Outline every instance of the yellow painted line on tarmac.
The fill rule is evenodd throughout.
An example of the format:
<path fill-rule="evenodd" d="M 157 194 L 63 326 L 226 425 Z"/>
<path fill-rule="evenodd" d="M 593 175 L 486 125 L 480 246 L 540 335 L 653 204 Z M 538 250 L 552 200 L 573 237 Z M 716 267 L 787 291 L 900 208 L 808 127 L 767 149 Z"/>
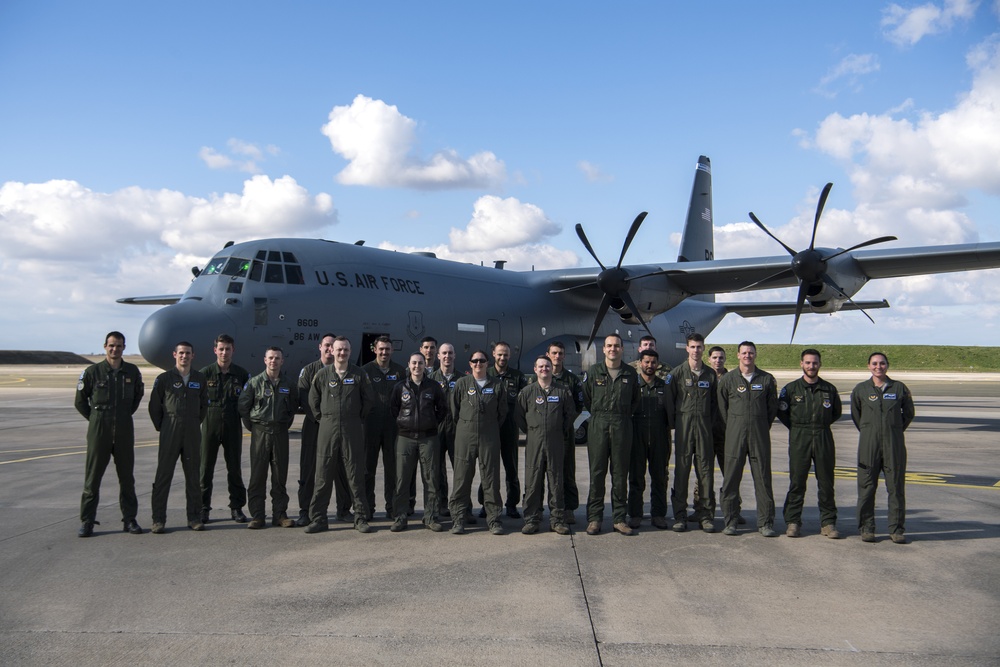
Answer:
<path fill-rule="evenodd" d="M 10 377 L 6 378 L 0 379 L 0 386 L 5 385 L 12 385 L 27 382 L 27 378 L 15 377 Z"/>
<path fill-rule="evenodd" d="M 29 457 L 7 461 L 0 461 L 0 465 L 4 465 L 16 463 L 23 463 L 38 460 L 49 459 L 68 456 L 86 454 L 86 449 L 78 449 L 75 451 Z M 156 446 L 159 443 L 138 444 L 134 448 L 140 448 Z M 37 451 L 47 451 L 45 450 L 34 450 Z"/>

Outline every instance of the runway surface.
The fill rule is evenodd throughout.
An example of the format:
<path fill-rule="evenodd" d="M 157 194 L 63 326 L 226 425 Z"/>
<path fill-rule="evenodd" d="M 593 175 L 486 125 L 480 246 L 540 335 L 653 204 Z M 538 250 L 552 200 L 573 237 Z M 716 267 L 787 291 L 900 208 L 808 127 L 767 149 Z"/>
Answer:
<path fill-rule="evenodd" d="M 77 538 L 87 424 L 72 406 L 78 367 L 0 366 L 0 572 L 0 637 L 4 665 L 213 665 L 217 664 L 598 665 L 997 665 L 1000 652 L 1000 375 L 891 374 L 912 387 L 918 416 L 908 431 L 907 545 L 894 545 L 885 534 L 886 496 L 881 486 L 877 498 L 878 544 L 861 543 L 856 527 L 854 470 L 857 434 L 848 416 L 836 424 L 840 541 L 820 537 L 814 480 L 809 480 L 803 538 L 764 538 L 754 531 L 754 493 L 748 470 L 741 490 L 748 524 L 739 536 L 656 530 L 645 520 L 637 537 L 611 533 L 609 508 L 601 536 L 584 535 L 585 513 L 569 538 L 546 531 L 529 537 L 520 534 L 521 521 L 507 519 L 508 536 L 491 536 L 480 523 L 466 536 L 430 533 L 414 520 L 404 533 L 391 533 L 383 513 L 380 473 L 375 533 L 363 536 L 344 523 L 332 523 L 330 532 L 307 536 L 300 528 L 251 531 L 227 518 L 224 464 L 217 466 L 213 520 L 202 534 L 185 528 L 182 473 L 178 467 L 171 492 L 167 535 L 122 534 L 113 463 L 105 475 L 95 537 Z M 137 415 L 136 477 L 140 523 L 148 532 L 157 440 L 143 404 Z M 781 507 L 787 487 L 787 431 L 777 422 L 772 430 L 776 529 L 784 533 Z M 298 436 L 296 423 L 289 476 L 292 514 L 297 512 Z M 846 395 L 865 373 L 825 374 Z M 586 447 L 575 451 L 581 494 L 588 489 Z M 248 436 L 244 452 L 244 482 L 248 478 Z M 148 394 L 155 372 L 144 368 Z M 795 374 L 777 373 L 782 385 Z"/>

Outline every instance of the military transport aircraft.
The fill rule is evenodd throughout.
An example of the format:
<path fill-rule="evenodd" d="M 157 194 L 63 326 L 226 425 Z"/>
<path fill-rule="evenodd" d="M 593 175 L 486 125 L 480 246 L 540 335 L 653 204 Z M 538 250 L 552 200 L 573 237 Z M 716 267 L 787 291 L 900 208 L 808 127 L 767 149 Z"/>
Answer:
<path fill-rule="evenodd" d="M 664 363 L 680 363 L 686 335 L 696 331 L 707 336 L 729 312 L 746 317 L 795 314 L 795 327 L 804 308 L 817 313 L 888 307 L 887 301 L 855 302 L 851 298 L 871 279 L 1000 267 L 1000 243 L 989 243 L 863 250 L 859 248 L 896 239 L 884 236 L 847 249 L 814 247 L 816 230 L 831 185 L 826 186 L 818 204 L 810 248 L 797 252 L 780 241 L 751 213 L 751 218 L 792 256 L 714 260 L 711 160 L 699 157 L 678 262 L 647 265 L 623 265 L 625 255 L 646 214 L 642 212 L 631 225 L 615 266 L 603 265 L 579 224 L 576 233 L 600 267 L 541 271 L 504 271 L 502 262 L 486 267 L 439 259 L 431 253 L 403 253 L 316 239 L 278 238 L 227 244 L 196 276 L 184 295 L 122 298 L 119 303 L 167 305 L 147 318 L 139 333 L 139 348 L 146 361 L 165 369 L 173 366 L 172 349 L 182 339 L 193 343 L 200 359 L 207 363 L 215 336 L 225 331 L 236 338 L 235 362 L 250 368 L 260 367 L 265 349 L 273 344 L 284 348 L 289 373 L 318 358 L 319 338 L 327 332 L 348 336 L 359 363 L 372 359 L 371 344 L 378 335 L 389 335 L 400 352 L 415 350 L 425 335 L 456 345 L 460 370 L 469 352 L 503 339 L 512 346 L 511 365 L 528 368 L 553 340 L 566 344 L 566 365 L 582 369 L 597 360 L 593 338 L 617 331 L 624 337 L 627 360 L 646 329 L 656 336 Z M 715 294 L 798 285 L 795 303 L 716 303 Z M 609 308 L 616 316 L 604 319 Z"/>

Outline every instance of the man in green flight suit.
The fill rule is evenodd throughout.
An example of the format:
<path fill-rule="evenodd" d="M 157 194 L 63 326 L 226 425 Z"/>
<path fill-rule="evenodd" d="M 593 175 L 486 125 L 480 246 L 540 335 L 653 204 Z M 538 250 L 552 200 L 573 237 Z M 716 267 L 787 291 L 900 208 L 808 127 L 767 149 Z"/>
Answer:
<path fill-rule="evenodd" d="M 521 498 L 521 487 L 518 475 L 519 433 L 513 416 L 518 394 L 527 384 L 525 376 L 522 372 L 509 366 L 511 350 L 509 343 L 500 340 L 493 347 L 494 364 L 488 369 L 488 374 L 498 386 L 497 390 L 507 401 L 507 417 L 500 423 L 500 433 L 501 445 L 500 454 L 506 482 L 506 515 L 511 518 L 521 518 L 517 508 Z M 483 490 L 480 484 L 479 501 L 483 504 Z M 485 517 L 485 506 L 480 513 L 480 518 Z"/>
<path fill-rule="evenodd" d="M 365 454 L 364 421 L 375 400 L 371 381 L 363 370 L 350 362 L 351 348 L 349 340 L 343 336 L 336 336 L 333 345 L 334 363 L 317 371 L 310 390 L 309 407 L 314 418 L 319 424 L 314 494 L 310 506 L 310 523 L 305 529 L 305 533 L 317 533 L 328 529 L 328 510 L 337 460 L 343 461 L 354 503 L 354 526 L 357 531 L 363 533 L 371 532 L 365 487 Z"/>
<path fill-rule="evenodd" d="M 452 534 L 465 534 L 466 515 L 471 511 L 471 491 L 477 459 L 483 488 L 487 524 L 490 532 L 495 535 L 505 534 L 501 519 L 500 474 L 500 424 L 507 418 L 508 404 L 506 396 L 501 393 L 503 387 L 487 374 L 488 357 L 483 350 L 475 350 L 470 357 L 471 374 L 458 379 L 449 397 L 450 410 L 455 426 L 454 476 L 450 504 L 453 521 Z"/>
<path fill-rule="evenodd" d="M 604 361 L 592 365 L 584 385 L 584 402 L 591 415 L 588 433 L 588 454 L 590 470 L 590 488 L 588 498 L 588 525 L 586 531 L 588 535 L 600 534 L 603 518 L 606 481 L 610 462 L 612 480 L 611 499 L 614 529 L 624 535 L 634 535 L 627 522 L 627 486 L 631 460 L 630 455 L 633 439 L 633 415 L 638 407 L 640 398 L 638 375 L 632 367 L 622 363 L 623 343 L 619 334 L 611 334 L 605 338 L 603 347 Z"/>
<path fill-rule="evenodd" d="M 714 493 L 713 429 L 718 419 L 717 374 L 703 363 L 704 338 L 699 332 L 687 335 L 686 349 L 689 358 L 670 371 L 667 383 L 675 408 L 675 471 L 671 497 L 674 515 L 673 531 L 682 532 L 687 531 L 687 499 L 691 469 L 694 465 L 697 482 L 693 514 L 705 532 L 714 533 L 715 498 Z"/>
<path fill-rule="evenodd" d="M 639 528 L 643 514 L 646 472 L 648 467 L 650 481 L 651 524 L 658 529 L 667 529 L 667 473 L 671 448 L 670 426 L 674 420 L 674 405 L 666 383 L 656 374 L 659 367 L 659 354 L 653 349 L 647 348 L 640 352 L 640 368 L 639 373 L 640 403 L 634 415 L 634 436 L 628 485 L 628 527 L 635 529 Z"/>
<path fill-rule="evenodd" d="M 281 370 L 284 361 L 283 352 L 280 347 L 269 347 L 264 356 L 265 371 L 249 379 L 238 401 L 239 413 L 244 423 L 251 432 L 250 461 L 250 474 L 248 491 L 251 519 L 247 527 L 255 530 L 265 528 L 265 499 L 268 470 L 271 474 L 272 526 L 291 528 L 296 523 L 286 515 L 289 499 L 286 488 L 289 458 L 289 441 L 288 432 L 298 408 L 297 388 Z"/>
<path fill-rule="evenodd" d="M 906 452 L 904 432 L 914 419 L 915 411 L 911 392 L 903 383 L 892 379 L 887 374 L 889 363 L 886 355 L 880 351 L 869 356 L 868 368 L 872 375 L 870 379 L 858 384 L 853 390 L 851 398 L 851 416 L 859 432 L 858 465 L 858 494 L 857 513 L 862 542 L 876 542 L 874 508 L 879 474 L 884 472 L 888 501 L 888 529 L 892 543 L 907 544 L 905 533 L 905 496 Z"/>
<path fill-rule="evenodd" d="M 756 348 L 754 343 L 745 340 L 738 347 L 739 367 L 722 378 L 718 384 L 718 399 L 720 413 L 726 424 L 725 461 L 722 504 L 725 522 L 724 535 L 736 535 L 741 502 L 739 489 L 747 459 L 749 458 L 756 496 L 757 528 L 764 537 L 777 537 L 773 524 L 775 511 L 771 478 L 771 454 L 770 427 L 777 413 L 777 391 L 774 376 L 756 367 Z"/>
<path fill-rule="evenodd" d="M 185 481 L 186 511 L 189 528 L 195 531 L 205 530 L 201 521 L 200 454 L 201 448 L 200 425 L 207 413 L 208 399 L 205 376 L 191 367 L 194 357 L 193 347 L 189 342 L 183 341 L 176 345 L 173 353 L 175 367 L 159 375 L 154 382 L 149 401 L 148 409 L 153 426 L 159 433 L 158 461 L 153 484 L 151 500 L 153 525 L 151 531 L 154 535 L 165 533 L 167 503 L 169 491 L 177 460 L 181 459 Z"/>
<path fill-rule="evenodd" d="M 564 520 L 563 465 L 565 442 L 572 433 L 576 409 L 568 389 L 552 380 L 552 361 L 546 356 L 540 356 L 536 360 L 533 368 L 536 380 L 520 391 L 515 408 L 514 418 L 518 428 L 526 433 L 525 458 L 525 487 L 524 510 L 525 524 L 522 529 L 522 534 L 534 534 L 538 532 L 543 510 L 545 480 L 548 476 L 550 519 L 550 530 L 566 536 L 571 533 Z"/>
<path fill-rule="evenodd" d="M 229 334 L 221 334 L 215 339 L 214 350 L 217 361 L 201 369 L 201 373 L 205 375 L 209 403 L 207 415 L 202 423 L 200 484 L 202 496 L 201 523 L 208 523 L 210 518 L 213 478 L 219 450 L 221 445 L 226 466 L 231 517 L 235 522 L 244 523 L 248 521 L 242 510 L 247 501 L 247 491 L 242 478 L 242 429 L 238 406 L 239 394 L 249 378 L 248 371 L 232 362 L 234 351 L 234 340 Z"/>
<path fill-rule="evenodd" d="M 79 537 L 90 537 L 93 533 L 99 501 L 101 479 L 113 455 L 120 488 L 119 500 L 124 531 L 139 535 L 143 531 L 136 521 L 138 506 L 133 472 L 134 466 L 134 432 L 133 415 L 140 405 L 144 390 L 141 373 L 135 365 L 123 361 L 122 356 L 125 346 L 125 336 L 114 330 L 106 335 L 104 347 L 106 354 L 105 360 L 91 365 L 82 372 L 78 381 L 75 402 L 76 409 L 88 422 L 84 488 L 81 500 L 81 526 L 78 533 Z"/>
<path fill-rule="evenodd" d="M 789 487 L 784 504 L 783 514 L 788 538 L 801 536 L 802 512 L 810 467 L 814 465 L 820 514 L 821 534 L 832 539 L 838 538 L 834 482 L 834 471 L 836 464 L 835 447 L 831 427 L 842 415 L 842 404 L 836 387 L 819 376 L 821 357 L 819 350 L 804 349 L 800 356 L 800 366 L 804 374 L 781 389 L 777 417 L 789 430 Z"/>
<path fill-rule="evenodd" d="M 365 485 L 369 512 L 375 512 L 375 485 L 380 452 L 383 464 L 384 504 L 387 519 L 396 518 L 398 513 L 393 505 L 396 489 L 396 423 L 389 410 L 389 399 L 394 386 L 406 378 L 406 368 L 392 361 L 393 343 L 390 337 L 382 335 L 376 338 L 373 345 L 376 358 L 362 367 L 372 382 L 375 400 L 371 409 L 365 419 Z"/>
<path fill-rule="evenodd" d="M 579 506 L 579 491 L 576 479 L 576 443 L 575 429 L 568 434 L 565 442 L 563 471 L 564 519 L 566 524 L 571 525 L 576 523 L 575 511 Z M 569 391 L 572 398 L 575 410 L 573 417 L 574 423 L 584 408 L 582 383 L 578 376 L 564 366 L 565 352 L 565 344 L 560 341 L 554 341 L 548 346 L 547 355 L 552 362 L 553 368 L 552 378 L 554 382 L 562 385 Z"/>

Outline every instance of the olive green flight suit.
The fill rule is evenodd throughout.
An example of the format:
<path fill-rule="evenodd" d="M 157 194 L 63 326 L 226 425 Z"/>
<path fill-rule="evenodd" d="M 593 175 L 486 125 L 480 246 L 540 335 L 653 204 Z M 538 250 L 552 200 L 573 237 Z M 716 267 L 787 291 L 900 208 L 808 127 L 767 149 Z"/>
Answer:
<path fill-rule="evenodd" d="M 200 481 L 202 496 L 202 512 L 210 512 L 214 473 L 220 445 L 222 449 L 227 471 L 227 481 L 230 509 L 240 509 L 247 503 L 247 491 L 242 478 L 242 427 L 237 403 L 243 387 L 249 379 L 248 371 L 232 363 L 227 373 L 223 373 L 217 362 L 200 369 L 206 378 L 209 407 L 201 428 L 201 464 Z"/>
<path fill-rule="evenodd" d="M 379 454 L 382 454 L 384 486 L 384 504 L 387 517 L 393 518 L 398 514 L 393 507 L 396 487 L 396 465 L 395 456 L 397 431 L 395 421 L 389 411 L 389 398 L 396 384 L 406 379 L 408 373 L 400 364 L 390 361 L 386 371 L 382 370 L 374 360 L 362 367 L 372 382 L 375 400 L 372 407 L 365 420 L 365 484 L 368 506 L 372 512 L 375 508 L 375 486 Z M 413 495 L 415 500 L 415 477 L 413 483 Z"/>
<path fill-rule="evenodd" d="M 122 361 L 119 369 L 114 370 L 106 359 L 86 368 L 79 377 L 74 406 L 88 422 L 84 488 L 81 500 L 80 518 L 82 522 L 95 522 L 99 501 L 101 479 L 113 455 L 120 488 L 119 501 L 123 522 L 135 520 L 138 506 L 134 478 L 134 426 L 132 416 L 139 406 L 144 393 L 141 373 L 135 365 Z"/>
<path fill-rule="evenodd" d="M 591 414 L 588 432 L 588 453 L 590 472 L 590 486 L 588 498 L 588 521 L 603 521 L 607 475 L 610 462 L 612 480 L 611 503 L 614 524 L 626 522 L 627 508 L 627 485 L 631 462 L 630 455 L 634 438 L 632 416 L 639 405 L 640 395 L 638 375 L 632 367 L 626 364 L 620 365 L 618 377 L 612 379 L 604 362 L 592 365 L 586 380 L 583 384 L 585 405 Z"/>
<path fill-rule="evenodd" d="M 686 521 L 688 492 L 692 463 L 696 474 L 697 489 L 708 489 L 709 493 L 697 493 L 693 503 L 695 512 L 700 520 L 713 519 L 715 515 L 713 429 L 719 420 L 717 386 L 717 374 L 710 368 L 704 365 L 700 374 L 695 374 L 686 361 L 673 369 L 668 376 L 667 384 L 675 410 L 675 470 L 671 498 L 675 521 Z"/>
<path fill-rule="evenodd" d="M 200 465 L 201 438 L 200 425 L 208 411 L 208 396 L 205 376 L 198 371 L 192 370 L 186 383 L 177 369 L 173 368 L 159 375 L 154 382 L 149 401 L 148 410 L 154 427 L 159 433 L 158 462 L 151 495 L 152 519 L 153 523 L 166 523 L 166 516 L 168 495 L 177 460 L 181 459 L 185 480 L 187 522 L 200 521 L 201 508 Z"/>
<path fill-rule="evenodd" d="M 455 424 L 449 409 L 448 414 L 439 422 L 438 433 L 440 445 L 439 456 L 439 467 L 437 475 L 437 496 L 439 504 L 438 513 L 443 515 L 448 506 L 449 488 L 446 458 L 450 460 L 454 470 L 455 440 Z M 460 375 L 456 372 L 446 378 L 442 371 L 439 367 L 427 376 L 439 384 L 445 393 L 446 400 L 450 406 L 450 395 Z"/>
<path fill-rule="evenodd" d="M 540 523 L 543 511 L 545 478 L 548 477 L 550 522 L 554 525 L 564 523 L 563 462 L 567 437 L 572 434 L 575 409 L 572 396 L 563 385 L 553 382 L 547 390 L 536 381 L 521 390 L 515 405 L 514 419 L 519 429 L 526 432 L 524 518 L 526 523 Z"/>
<path fill-rule="evenodd" d="M 248 489 L 249 511 L 252 519 L 265 519 L 265 499 L 268 470 L 271 474 L 272 519 L 276 521 L 286 516 L 289 500 L 286 488 L 289 459 L 289 438 L 288 431 L 294 419 L 299 404 L 296 385 L 290 383 L 284 373 L 280 373 L 276 383 L 271 381 L 265 371 L 251 378 L 246 384 L 238 403 L 239 414 L 251 433 L 250 458 L 250 473 Z"/>
<path fill-rule="evenodd" d="M 506 492 L 505 506 L 509 510 L 515 510 L 521 501 L 521 488 L 518 471 L 519 437 L 518 428 L 514 420 L 514 413 L 519 392 L 527 385 L 526 377 L 521 371 L 508 367 L 502 374 L 497 372 L 495 365 L 491 365 L 486 373 L 497 385 L 497 389 L 507 400 L 507 416 L 500 425 L 500 433 L 501 445 L 500 454 L 505 476 Z M 481 484 L 478 494 L 479 503 L 483 504 L 483 490 Z"/>
<path fill-rule="evenodd" d="M 667 512 L 667 497 L 666 493 L 671 441 L 670 427 L 674 419 L 674 407 L 666 382 L 655 375 L 650 384 L 639 374 L 640 399 L 638 407 L 633 417 L 634 437 L 630 456 L 631 464 L 628 482 L 628 515 L 639 520 L 643 517 L 647 466 L 650 479 L 650 501 L 652 517 L 665 517 Z"/>
<path fill-rule="evenodd" d="M 758 529 L 773 526 L 775 511 L 771 478 L 771 454 L 770 427 L 777 413 L 777 391 L 775 377 L 757 367 L 748 383 L 738 369 L 726 374 L 718 383 L 719 410 L 726 424 L 726 456 L 724 472 L 722 506 L 726 525 L 735 527 L 741 510 L 740 485 L 746 462 L 749 457 L 756 497 Z"/>
<path fill-rule="evenodd" d="M 364 471 L 365 453 L 364 420 L 375 401 L 374 389 L 368 375 L 358 366 L 350 363 L 342 378 L 333 365 L 325 367 L 317 372 L 311 387 L 309 400 L 311 412 L 319 424 L 317 443 L 317 458 L 314 493 L 310 506 L 310 518 L 312 523 L 326 524 L 336 460 L 343 460 L 353 500 L 356 524 L 369 516 Z"/>
<path fill-rule="evenodd" d="M 857 385 L 851 395 L 851 417 L 859 431 L 858 466 L 858 495 L 857 512 L 859 530 L 866 532 L 875 532 L 875 519 L 874 508 L 879 474 L 884 472 L 888 501 L 888 534 L 905 533 L 905 496 L 906 452 L 904 432 L 914 418 L 915 412 L 911 391 L 902 383 L 886 377 L 886 383 L 880 390 L 871 379 Z"/>
<path fill-rule="evenodd" d="M 455 425 L 455 450 L 453 487 L 450 503 L 450 510 L 454 520 L 461 521 L 471 510 L 471 489 L 478 459 L 488 525 L 492 527 L 500 522 L 501 495 L 499 490 L 500 482 L 500 424 L 507 418 L 508 406 L 506 396 L 501 394 L 501 387 L 488 375 L 484 386 L 480 388 L 472 374 L 458 379 L 449 397 L 449 406 Z"/>
<path fill-rule="evenodd" d="M 579 491 L 576 479 L 575 451 L 576 447 L 575 428 L 568 435 L 565 442 L 563 472 L 563 486 L 565 510 L 569 512 L 575 511 L 579 506 Z M 574 425 L 576 419 L 584 410 L 583 389 L 582 384 L 578 376 L 565 368 L 560 373 L 553 373 L 553 382 L 560 384 L 568 390 L 573 400 L 575 412 L 573 416 Z"/>
<path fill-rule="evenodd" d="M 298 485 L 299 518 L 308 518 L 315 485 L 317 442 L 319 426 L 309 407 L 309 399 L 312 382 L 317 372 L 325 366 L 318 360 L 304 366 L 299 375 L 297 385 L 300 407 L 305 415 L 302 425 L 300 449 L 300 471 Z M 350 512 L 353 502 L 343 460 L 339 458 L 334 462 L 334 473 L 333 480 L 337 514 L 342 515 Z"/>
<path fill-rule="evenodd" d="M 834 477 L 836 462 L 835 445 L 831 429 L 832 424 L 840 418 L 842 413 L 842 404 L 836 387 L 821 378 L 811 384 L 800 378 L 784 386 L 779 395 L 777 418 L 789 429 L 789 487 L 784 504 L 783 517 L 786 524 L 802 524 L 802 512 L 810 467 L 815 466 L 815 473 L 821 526 L 836 525 L 837 513 L 835 498 Z"/>

